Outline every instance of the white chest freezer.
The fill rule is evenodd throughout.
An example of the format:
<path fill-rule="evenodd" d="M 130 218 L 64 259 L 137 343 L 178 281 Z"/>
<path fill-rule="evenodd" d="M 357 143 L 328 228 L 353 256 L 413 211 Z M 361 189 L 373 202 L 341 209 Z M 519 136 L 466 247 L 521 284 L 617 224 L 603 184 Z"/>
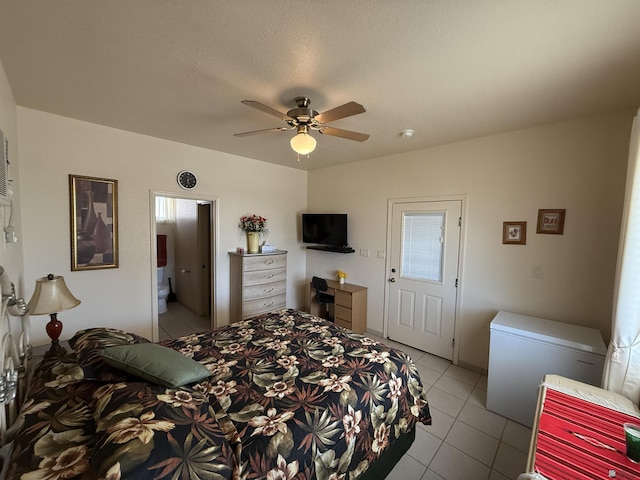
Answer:
<path fill-rule="evenodd" d="M 487 395 L 487 409 L 532 428 L 535 412 L 538 388 L 544 376 L 548 374 L 556 374 L 596 386 L 600 386 L 606 352 L 606 348 L 599 330 L 535 317 L 500 311 L 491 322 L 490 331 L 490 348 Z"/>

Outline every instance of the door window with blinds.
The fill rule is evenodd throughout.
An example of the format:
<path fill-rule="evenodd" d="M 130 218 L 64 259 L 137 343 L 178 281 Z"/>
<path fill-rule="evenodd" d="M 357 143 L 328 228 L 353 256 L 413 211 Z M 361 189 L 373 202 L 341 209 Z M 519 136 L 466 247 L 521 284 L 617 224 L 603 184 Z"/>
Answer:
<path fill-rule="evenodd" d="M 405 213 L 403 217 L 402 236 L 401 271 L 401 277 L 442 283 L 443 279 L 443 243 L 446 216 L 444 212 L 431 212 L 427 213 Z"/>

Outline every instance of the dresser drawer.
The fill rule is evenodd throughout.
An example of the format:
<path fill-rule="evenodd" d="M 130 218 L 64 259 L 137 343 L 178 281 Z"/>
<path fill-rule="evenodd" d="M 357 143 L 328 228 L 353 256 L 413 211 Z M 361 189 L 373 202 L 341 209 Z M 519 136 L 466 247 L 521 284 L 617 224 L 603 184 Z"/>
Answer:
<path fill-rule="evenodd" d="M 351 324 L 352 318 L 352 311 L 350 308 L 346 308 L 340 305 L 335 305 L 335 309 L 334 311 L 336 320 L 340 319 Z"/>
<path fill-rule="evenodd" d="M 286 294 L 276 296 L 253 300 L 243 302 L 243 313 L 242 318 L 245 319 L 258 314 L 264 313 L 283 308 L 286 306 Z"/>
<path fill-rule="evenodd" d="M 267 283 L 282 282 L 286 282 L 286 268 L 283 267 L 275 269 L 255 271 L 243 272 L 243 283 L 245 287 L 255 285 L 259 285 Z"/>
<path fill-rule="evenodd" d="M 352 297 L 351 293 L 342 291 L 337 289 L 335 291 L 335 304 L 350 308 L 351 308 L 352 304 Z"/>
<path fill-rule="evenodd" d="M 243 300 L 245 301 L 278 295 L 286 294 L 286 283 L 282 281 L 278 282 L 247 286 L 243 289 Z"/>
<path fill-rule="evenodd" d="M 278 250 L 274 254 L 247 254 L 239 252 L 229 252 L 230 258 L 230 322 L 236 322 L 260 314 L 284 308 L 286 304 L 287 276 L 287 251 Z"/>
<path fill-rule="evenodd" d="M 352 329 L 352 325 L 351 322 L 347 322 L 343 320 L 336 317 L 335 320 L 335 324 L 341 327 L 348 329 Z"/>
<path fill-rule="evenodd" d="M 260 270 L 282 268 L 286 267 L 286 255 L 259 255 L 254 257 L 248 256 L 244 257 L 243 266 L 243 271 L 246 272 Z"/>

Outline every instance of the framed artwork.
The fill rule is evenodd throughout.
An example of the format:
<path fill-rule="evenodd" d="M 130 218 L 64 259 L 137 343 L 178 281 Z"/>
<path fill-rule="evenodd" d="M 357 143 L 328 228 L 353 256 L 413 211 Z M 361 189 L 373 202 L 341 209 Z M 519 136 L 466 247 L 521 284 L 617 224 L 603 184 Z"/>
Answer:
<path fill-rule="evenodd" d="M 511 221 L 509 222 L 503 222 L 503 237 L 502 242 L 503 244 L 526 245 L 526 227 L 527 223 L 526 221 L 518 222 Z"/>
<path fill-rule="evenodd" d="M 113 268 L 118 268 L 118 233 L 117 210 L 117 180 L 73 175 L 69 175 L 71 222 L 71 271 Z"/>
<path fill-rule="evenodd" d="M 565 215 L 566 209 L 539 209 L 538 214 L 537 226 L 536 233 L 547 234 L 556 234 L 561 235 L 563 234 Z"/>

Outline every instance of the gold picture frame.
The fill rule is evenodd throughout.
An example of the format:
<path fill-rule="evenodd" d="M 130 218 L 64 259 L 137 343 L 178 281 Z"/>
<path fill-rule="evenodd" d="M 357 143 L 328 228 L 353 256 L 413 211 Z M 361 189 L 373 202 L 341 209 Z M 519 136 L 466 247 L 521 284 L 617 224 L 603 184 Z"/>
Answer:
<path fill-rule="evenodd" d="M 563 235 L 565 217 L 566 209 L 538 209 L 538 216 L 536 233 L 543 234 L 552 234 Z"/>
<path fill-rule="evenodd" d="M 69 178 L 71 221 L 71 271 L 115 268 L 119 267 L 118 244 L 117 196 L 118 184 L 117 180 L 76 175 L 70 174 Z"/>
<path fill-rule="evenodd" d="M 503 222 L 503 236 L 502 243 L 505 244 L 522 245 L 526 245 L 526 231 L 527 221 L 509 221 L 507 222 Z"/>

